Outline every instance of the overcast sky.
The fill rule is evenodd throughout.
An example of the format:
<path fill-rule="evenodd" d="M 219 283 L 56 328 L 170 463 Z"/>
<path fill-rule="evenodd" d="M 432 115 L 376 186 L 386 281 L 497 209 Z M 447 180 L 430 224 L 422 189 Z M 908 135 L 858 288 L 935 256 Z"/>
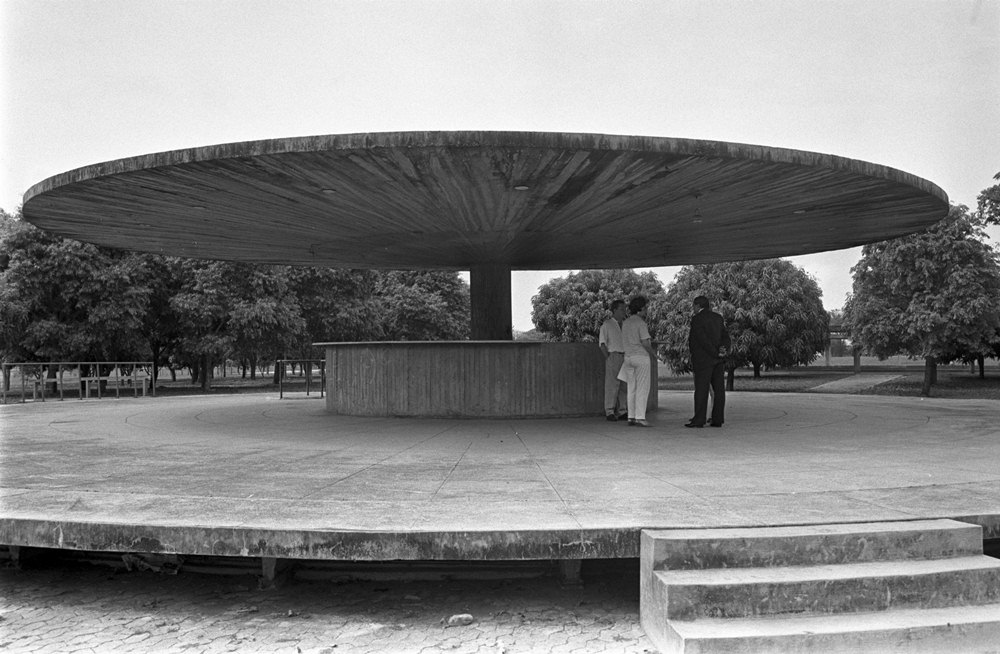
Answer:
<path fill-rule="evenodd" d="M 0 207 L 13 213 L 29 186 L 58 173 L 97 162 L 154 152 L 229 142 L 318 134 L 418 130 L 510 130 L 630 134 L 730 141 L 821 152 L 891 166 L 927 179 L 942 187 L 953 202 L 971 205 L 1000 169 L 1000 0 L 931 0 L 555 2 L 466 0 L 349 2 L 326 0 L 0 0 L 3 111 L 0 115 Z M 818 279 L 827 309 L 841 307 L 860 248 L 791 259 Z M 530 329 L 530 299 L 539 284 L 565 272 L 514 273 L 514 328 Z M 669 283 L 677 269 L 657 268 L 661 281 Z"/>

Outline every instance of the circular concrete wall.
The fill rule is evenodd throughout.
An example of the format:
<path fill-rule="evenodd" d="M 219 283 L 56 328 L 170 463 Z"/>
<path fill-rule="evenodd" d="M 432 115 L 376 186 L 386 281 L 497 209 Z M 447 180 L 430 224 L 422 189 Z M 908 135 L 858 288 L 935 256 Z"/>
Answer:
<path fill-rule="evenodd" d="M 603 358 L 596 343 L 571 343 L 491 341 L 437 341 L 433 342 L 387 342 L 319 343 L 326 350 L 327 408 L 332 413 L 365 416 L 535 417 L 598 415 L 603 413 Z"/>

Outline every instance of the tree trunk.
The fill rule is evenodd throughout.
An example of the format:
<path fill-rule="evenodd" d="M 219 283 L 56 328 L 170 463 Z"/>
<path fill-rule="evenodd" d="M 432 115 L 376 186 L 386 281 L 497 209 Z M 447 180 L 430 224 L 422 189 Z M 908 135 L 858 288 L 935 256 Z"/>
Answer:
<path fill-rule="evenodd" d="M 935 382 L 936 374 L 936 361 L 934 357 L 929 356 L 925 358 L 924 378 L 921 391 L 921 395 L 929 398 L 932 384 Z"/>
<path fill-rule="evenodd" d="M 111 366 L 103 366 L 100 364 L 96 364 L 97 372 L 97 376 L 102 378 L 110 375 L 113 369 Z M 100 393 L 107 392 L 107 381 L 99 380 L 98 384 L 100 388 Z"/>
<path fill-rule="evenodd" d="M 726 387 L 727 391 L 734 391 L 734 385 L 735 369 L 731 368 L 727 372 L 727 378 Z"/>
<path fill-rule="evenodd" d="M 47 365 L 46 382 L 46 386 L 50 388 L 47 392 L 55 395 L 58 391 L 57 370 L 57 366 L 51 365 Z"/>
<path fill-rule="evenodd" d="M 985 356 L 981 354 L 977 356 L 977 360 L 979 372 L 979 378 L 984 380 L 985 376 Z"/>
<path fill-rule="evenodd" d="M 155 387 L 158 375 L 161 348 L 159 346 L 150 344 L 150 350 L 152 357 L 152 370 L 150 374 L 152 387 Z"/>
<path fill-rule="evenodd" d="M 90 365 L 80 365 L 78 368 L 78 390 L 81 398 L 84 397 L 86 383 L 81 379 L 84 377 L 90 376 Z"/>
<path fill-rule="evenodd" d="M 251 380 L 256 380 L 257 365 L 257 361 L 255 356 L 249 358 L 248 363 L 250 371 L 250 376 Z"/>
<path fill-rule="evenodd" d="M 212 363 L 210 355 L 204 354 L 200 359 L 199 381 L 202 390 L 207 391 L 211 390 L 211 369 Z"/>
<path fill-rule="evenodd" d="M 753 362 L 754 378 L 756 379 L 761 377 L 761 363 L 757 362 Z"/>
<path fill-rule="evenodd" d="M 274 371 L 273 378 L 273 384 L 277 385 L 279 384 L 283 368 L 284 367 L 281 362 L 282 353 L 276 361 Z"/>

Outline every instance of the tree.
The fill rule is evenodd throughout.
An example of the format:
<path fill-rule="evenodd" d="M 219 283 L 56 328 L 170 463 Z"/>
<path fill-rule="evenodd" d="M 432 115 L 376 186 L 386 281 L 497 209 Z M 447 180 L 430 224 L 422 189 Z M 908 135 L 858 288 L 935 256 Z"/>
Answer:
<path fill-rule="evenodd" d="M 316 268 L 291 268 L 289 275 L 290 288 L 297 298 L 305 325 L 304 332 L 296 347 L 296 353 L 301 358 L 312 358 L 312 344 L 316 342 L 337 342 L 373 340 L 381 337 L 382 333 L 377 311 L 376 288 L 380 274 L 376 271 Z"/>
<path fill-rule="evenodd" d="M 144 282 L 141 260 L 130 254 L 58 237 L 39 229 L 16 217 L 4 213 L 0 244 L 0 335 L 4 358 L 25 361 L 91 360 L 130 360 L 139 357 L 142 350 L 141 323 L 149 301 L 150 289 Z"/>
<path fill-rule="evenodd" d="M 602 270 L 586 270 L 553 279 L 540 287 L 538 293 L 532 297 L 532 321 L 538 330 L 546 333 L 551 340 L 597 342 L 601 325 L 609 316 L 609 306 L 614 299 L 620 298 L 626 300 L 639 295 L 645 296 L 649 302 L 647 313 L 647 322 L 651 328 L 659 319 L 661 312 L 666 308 L 664 302 L 666 295 L 662 284 L 653 272 L 638 273 L 630 269 L 606 269 Z"/>
<path fill-rule="evenodd" d="M 208 390 L 211 385 L 211 372 L 214 360 L 223 360 L 232 347 L 232 338 L 227 329 L 228 324 L 230 300 L 228 287 L 232 263 L 183 259 L 181 263 L 181 286 L 170 300 L 170 306 L 178 314 L 182 337 L 178 349 L 178 362 L 191 368 L 194 376 L 203 389 Z"/>
<path fill-rule="evenodd" d="M 258 362 L 284 358 L 287 351 L 294 349 L 305 327 L 298 299 L 291 290 L 289 267 L 241 264 L 230 263 L 228 286 L 229 298 L 227 330 L 232 339 L 233 353 L 242 363 L 244 375 L 249 368 L 251 379 L 255 379 Z"/>
<path fill-rule="evenodd" d="M 160 367 L 178 356 L 183 335 L 182 330 L 182 317 L 171 302 L 172 298 L 179 292 L 183 283 L 184 265 L 182 259 L 153 254 L 137 253 L 132 255 L 142 261 L 143 283 L 150 290 L 147 306 L 141 322 L 140 331 L 147 344 L 152 365 L 151 374 L 155 385 Z M 173 375 L 174 369 L 172 365 L 170 369 Z"/>
<path fill-rule="evenodd" d="M 470 286 L 454 272 L 444 271 L 389 271 L 380 273 L 376 286 L 376 313 L 381 339 L 386 340 L 466 340 L 470 333 Z"/>
<path fill-rule="evenodd" d="M 239 359 L 255 379 L 258 362 L 282 358 L 285 351 L 294 348 L 301 338 L 305 325 L 297 298 L 291 290 L 289 267 L 215 261 L 181 260 L 180 287 L 170 300 L 171 307 L 178 315 L 182 334 L 180 359 L 193 370 L 202 389 L 209 389 L 214 362 L 223 361 L 231 356 Z"/>
<path fill-rule="evenodd" d="M 844 309 L 846 323 L 854 340 L 867 351 L 881 358 L 901 353 L 925 359 L 925 370 L 922 394 L 928 396 L 936 374 L 936 366 L 964 355 L 988 355 L 993 351 L 1000 326 L 1000 265 L 997 254 L 984 242 L 983 219 L 970 214 L 965 205 L 952 206 L 947 217 L 925 231 L 902 238 L 863 246 L 861 260 L 852 268 L 853 287 Z"/>
<path fill-rule="evenodd" d="M 709 297 L 714 310 L 723 316 L 732 340 L 731 350 L 727 358 L 728 388 L 733 389 L 735 368 L 750 365 L 758 378 L 762 368 L 808 364 L 825 348 L 829 340 L 829 316 L 822 306 L 822 293 L 817 284 L 805 271 L 782 259 L 762 260 L 688 266 L 681 269 L 667 293 L 667 304 L 671 308 L 657 328 L 663 342 L 659 349 L 661 355 L 676 373 L 690 372 L 691 368 L 688 338 L 693 299 L 700 294 Z"/>
<path fill-rule="evenodd" d="M 842 308 L 828 311 L 829 317 L 829 326 L 831 333 L 831 338 L 829 347 L 830 355 L 836 357 L 849 356 L 850 354 L 844 339 L 841 336 L 833 337 L 834 332 L 841 332 L 843 328 L 844 316 Z"/>
<path fill-rule="evenodd" d="M 982 220 L 984 224 L 1000 225 L 1000 184 L 996 184 L 985 189 L 978 195 L 977 202 L 978 218 Z M 992 179 L 1000 181 L 1000 171 Z"/>
<path fill-rule="evenodd" d="M 147 359 L 151 353 L 155 371 L 165 362 L 188 366 L 204 388 L 210 388 L 212 362 L 237 356 L 254 377 L 258 362 L 284 357 L 288 351 L 310 359 L 314 341 L 463 339 L 469 336 L 469 286 L 454 272 L 350 271 L 193 260 L 113 250 L 57 237 L 4 212 L 0 212 L 0 356 L 7 361 L 89 360 L 94 361 Z"/>

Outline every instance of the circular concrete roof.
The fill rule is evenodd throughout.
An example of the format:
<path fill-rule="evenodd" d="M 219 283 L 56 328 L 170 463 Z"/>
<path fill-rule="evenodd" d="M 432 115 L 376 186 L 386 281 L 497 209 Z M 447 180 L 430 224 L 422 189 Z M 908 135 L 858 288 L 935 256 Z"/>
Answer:
<path fill-rule="evenodd" d="M 408 132 L 316 136 L 217 145 L 141 156 L 92 165 L 51 177 L 26 191 L 22 215 L 37 226 L 71 238 L 119 248 L 198 258 L 337 267 L 464 270 L 485 263 L 529 270 L 662 266 L 776 257 L 839 249 L 919 231 L 944 217 L 949 208 L 946 193 L 928 181 L 891 168 L 830 155 L 752 145 L 658 137 L 512 132 Z"/>

